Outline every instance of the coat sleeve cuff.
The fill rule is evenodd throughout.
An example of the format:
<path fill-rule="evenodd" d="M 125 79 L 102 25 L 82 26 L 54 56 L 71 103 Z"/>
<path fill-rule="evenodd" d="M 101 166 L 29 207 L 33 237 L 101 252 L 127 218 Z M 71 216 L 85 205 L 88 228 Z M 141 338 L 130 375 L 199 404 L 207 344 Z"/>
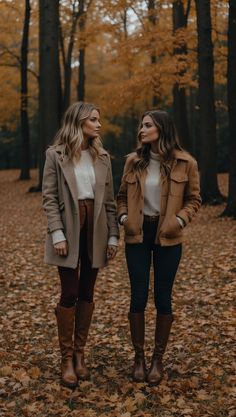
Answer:
<path fill-rule="evenodd" d="M 50 232 L 51 233 L 56 230 L 60 229 L 63 230 L 64 228 L 62 221 L 58 220 L 53 222 L 48 223 L 48 228 Z"/>

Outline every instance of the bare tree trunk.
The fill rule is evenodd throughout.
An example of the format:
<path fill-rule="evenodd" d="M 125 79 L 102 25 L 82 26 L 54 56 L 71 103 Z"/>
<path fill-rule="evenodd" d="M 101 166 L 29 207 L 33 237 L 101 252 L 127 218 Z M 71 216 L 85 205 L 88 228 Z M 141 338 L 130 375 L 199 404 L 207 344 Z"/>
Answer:
<path fill-rule="evenodd" d="M 148 0 L 148 17 L 149 21 L 154 28 L 156 25 L 157 20 L 156 13 L 156 0 Z M 151 52 L 151 65 L 154 66 L 157 62 L 157 57 L 155 53 L 155 47 L 156 41 L 153 37 L 151 40 L 152 51 Z M 152 99 L 152 103 L 153 107 L 156 107 L 158 104 L 158 97 L 155 91 L 155 79 L 154 81 L 154 91 Z"/>
<path fill-rule="evenodd" d="M 85 83 L 86 79 L 85 68 L 85 51 L 84 38 L 84 34 L 86 23 L 85 7 L 84 0 L 80 0 L 79 3 L 80 14 L 79 23 L 79 29 L 80 35 L 82 42 L 82 44 L 79 49 L 79 64 L 78 77 L 77 96 L 79 101 L 84 101 L 85 99 Z"/>
<path fill-rule="evenodd" d="M 67 109 L 70 104 L 71 87 L 71 83 L 72 69 L 71 67 L 73 51 L 74 47 L 75 35 L 78 19 L 80 15 L 79 5 L 77 0 L 74 0 L 72 7 L 72 22 L 71 27 L 68 47 L 66 55 L 65 51 L 65 47 L 64 49 L 62 31 L 60 27 L 60 41 L 63 55 L 64 73 L 64 84 L 63 103 L 62 105 L 63 109 L 63 113 Z"/>
<path fill-rule="evenodd" d="M 210 0 L 195 0 L 196 4 L 197 18 L 198 42 L 198 57 L 199 79 L 199 95 L 200 117 L 200 130 L 201 152 L 200 162 L 201 184 L 201 192 L 203 203 L 214 204 L 222 203 L 222 197 L 219 190 L 217 180 L 217 151 L 216 128 L 216 118 L 214 92 L 214 71 L 213 48 L 211 33 L 211 25 Z"/>
<path fill-rule="evenodd" d="M 39 184 L 33 191 L 41 190 L 43 170 L 45 158 L 45 151 L 47 147 L 52 141 L 55 134 L 59 127 L 60 109 L 60 82 L 59 59 L 59 51 L 58 47 L 59 35 L 59 0 L 39 0 L 39 11 L 40 15 L 39 24 L 39 68 L 40 72 L 39 93 L 39 137 L 40 149 L 39 172 Z"/>
<path fill-rule="evenodd" d="M 228 216 L 232 217 L 236 220 L 236 51 L 235 47 L 236 43 L 236 4 L 235 0 L 229 0 L 229 12 L 228 35 L 228 60 L 227 79 L 228 103 L 229 125 L 229 158 L 230 162 L 229 175 L 229 191 L 228 196 L 227 205 L 223 213 L 224 216 Z"/>
<path fill-rule="evenodd" d="M 185 87 L 181 86 L 180 81 L 181 77 L 183 77 L 186 71 L 181 69 L 175 76 L 179 79 L 175 83 L 173 89 L 173 104 L 174 118 L 179 138 L 181 143 L 185 149 L 191 152 L 193 151 L 192 142 L 191 142 L 188 119 L 188 113 L 186 99 L 186 92 Z M 185 14 L 184 9 L 183 0 L 174 0 L 173 3 L 173 31 L 175 35 L 178 30 L 186 28 L 187 24 L 188 15 Z M 177 44 L 174 48 L 174 54 L 178 55 L 180 61 L 182 56 L 184 61 L 187 54 L 187 45 L 184 41 L 180 44 Z M 188 2 L 187 14 L 189 12 L 190 6 L 190 0 Z"/>
<path fill-rule="evenodd" d="M 85 83 L 86 79 L 85 68 L 85 48 L 83 48 L 79 50 L 79 66 L 78 93 L 78 100 L 80 101 L 84 101 L 85 99 Z"/>
<path fill-rule="evenodd" d="M 19 180 L 26 180 L 30 179 L 30 135 L 29 131 L 28 110 L 28 73 L 27 69 L 28 65 L 28 52 L 29 34 L 30 14 L 31 10 L 30 5 L 30 0 L 25 0 L 25 14 L 23 32 L 21 50 L 21 105 L 20 109 L 21 121 L 21 170 Z"/>

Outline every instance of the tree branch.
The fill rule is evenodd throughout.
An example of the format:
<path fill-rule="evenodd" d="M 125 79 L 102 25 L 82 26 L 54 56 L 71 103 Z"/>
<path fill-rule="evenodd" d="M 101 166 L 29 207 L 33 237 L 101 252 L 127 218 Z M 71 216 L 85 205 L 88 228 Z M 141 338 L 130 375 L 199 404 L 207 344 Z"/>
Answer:
<path fill-rule="evenodd" d="M 8 54 L 17 60 L 19 64 L 21 64 L 21 60 L 20 56 L 11 51 L 8 47 L 4 46 L 1 48 L 5 50 L 2 52 L 2 56 L 4 53 Z"/>

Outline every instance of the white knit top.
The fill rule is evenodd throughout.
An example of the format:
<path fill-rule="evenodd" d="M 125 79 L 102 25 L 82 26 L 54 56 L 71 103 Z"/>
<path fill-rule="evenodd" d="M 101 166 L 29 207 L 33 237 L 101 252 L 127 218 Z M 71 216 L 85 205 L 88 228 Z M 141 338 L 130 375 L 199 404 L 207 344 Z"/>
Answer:
<path fill-rule="evenodd" d="M 144 214 L 150 216 L 158 215 L 160 212 L 160 198 L 161 194 L 160 185 L 160 162 L 159 155 L 151 151 L 150 152 L 150 161 L 147 170 L 147 174 L 145 182 L 144 195 Z"/>
<path fill-rule="evenodd" d="M 93 161 L 89 150 L 81 150 L 81 156 L 79 160 L 74 166 L 74 171 L 76 179 L 77 188 L 78 196 L 78 200 L 90 199 L 94 199 L 95 181 L 95 174 L 94 170 Z"/>

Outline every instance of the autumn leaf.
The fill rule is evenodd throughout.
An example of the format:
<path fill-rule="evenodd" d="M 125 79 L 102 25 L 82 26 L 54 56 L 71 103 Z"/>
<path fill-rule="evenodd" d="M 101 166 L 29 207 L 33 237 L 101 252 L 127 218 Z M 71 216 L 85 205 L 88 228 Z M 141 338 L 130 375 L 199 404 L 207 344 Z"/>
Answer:
<path fill-rule="evenodd" d="M 5 367 L 4 365 L 1 369 L 0 367 L 0 376 L 8 376 L 12 374 L 12 367 L 7 365 Z"/>
<path fill-rule="evenodd" d="M 38 379 L 41 373 L 39 368 L 37 367 L 32 367 L 28 372 L 31 377 L 31 378 L 36 379 Z"/>

